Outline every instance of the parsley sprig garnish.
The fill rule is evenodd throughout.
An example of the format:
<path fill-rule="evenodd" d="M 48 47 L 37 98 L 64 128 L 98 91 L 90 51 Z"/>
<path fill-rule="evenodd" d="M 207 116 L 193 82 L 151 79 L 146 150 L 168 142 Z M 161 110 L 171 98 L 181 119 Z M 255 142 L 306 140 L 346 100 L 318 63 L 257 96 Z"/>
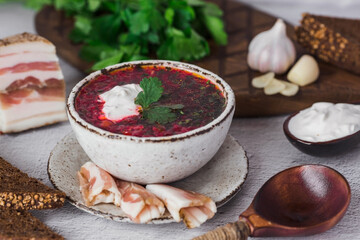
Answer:
<path fill-rule="evenodd" d="M 151 124 L 156 122 L 161 124 L 165 124 L 174 121 L 176 118 L 176 113 L 173 111 L 181 109 L 185 106 L 181 104 L 165 105 L 161 105 L 157 104 L 163 93 L 164 89 L 160 80 L 156 77 L 151 77 L 147 78 L 143 78 L 140 83 L 140 87 L 144 90 L 138 94 L 134 102 L 142 107 L 142 117 L 148 120 Z"/>
<path fill-rule="evenodd" d="M 74 26 L 68 38 L 74 42 L 82 45 L 80 57 L 84 60 L 94 63 L 91 70 L 98 70 L 110 65 L 121 62 L 152 58 L 176 60 L 192 61 L 201 59 L 210 53 L 208 41 L 213 38 L 218 45 L 227 45 L 227 34 L 225 30 L 222 11 L 216 4 L 203 0 L 74 0 L 17 0 L 39 11 L 45 5 L 51 5 L 57 9 L 64 11 L 66 16 L 74 19 Z M 0 2 L 12 2 L 15 0 L 0 0 Z"/>

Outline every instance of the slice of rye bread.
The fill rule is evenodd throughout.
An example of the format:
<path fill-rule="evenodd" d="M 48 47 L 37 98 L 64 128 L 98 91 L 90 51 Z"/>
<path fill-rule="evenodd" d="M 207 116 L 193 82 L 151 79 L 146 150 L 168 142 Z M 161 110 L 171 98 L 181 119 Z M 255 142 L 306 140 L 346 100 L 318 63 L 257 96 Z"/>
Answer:
<path fill-rule="evenodd" d="M 19 239 L 23 240 L 28 239 L 34 240 L 51 239 L 64 239 L 63 237 L 54 232 L 39 220 L 26 211 L 18 211 L 14 209 L 9 209 L 5 208 L 0 210 L 0 239 L 13 239 L 11 240 Z"/>
<path fill-rule="evenodd" d="M 295 28 L 297 40 L 303 47 L 319 58 L 325 61 L 360 75 L 360 20 L 339 18 L 313 15 L 305 13 L 301 21 L 301 26 Z"/>
<path fill-rule="evenodd" d="M 45 185 L 36 179 L 30 177 L 0 157 L 0 208 L 12 208 L 21 210 L 36 209 L 46 209 L 55 208 L 63 206 L 65 199 L 66 195 L 62 192 L 58 190 L 53 189 Z"/>

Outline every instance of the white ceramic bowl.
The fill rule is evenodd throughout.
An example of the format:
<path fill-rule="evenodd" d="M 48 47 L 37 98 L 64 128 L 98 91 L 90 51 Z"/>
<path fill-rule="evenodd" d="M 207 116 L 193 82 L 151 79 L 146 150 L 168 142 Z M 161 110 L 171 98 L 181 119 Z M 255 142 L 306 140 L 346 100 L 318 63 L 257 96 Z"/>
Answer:
<path fill-rule="evenodd" d="M 131 65 L 153 65 L 169 67 L 180 69 L 202 75 L 219 87 L 222 91 L 226 99 L 226 106 L 221 115 L 205 126 L 180 134 L 162 137 L 136 137 L 112 133 L 96 127 L 82 119 L 75 110 L 74 105 L 75 98 L 82 86 L 96 77 L 101 74 L 101 71 L 94 72 L 83 79 L 73 88 L 68 98 L 67 105 L 67 110 L 70 123 L 79 143 L 91 160 L 99 166 L 118 178 L 143 184 L 151 183 L 170 182 L 182 179 L 194 173 L 207 163 L 216 153 L 224 141 L 229 129 L 235 109 L 235 97 L 233 91 L 225 81 L 215 74 L 194 65 L 179 62 L 158 60 L 148 60 L 123 63 L 105 68 L 109 70 L 120 68 Z"/>

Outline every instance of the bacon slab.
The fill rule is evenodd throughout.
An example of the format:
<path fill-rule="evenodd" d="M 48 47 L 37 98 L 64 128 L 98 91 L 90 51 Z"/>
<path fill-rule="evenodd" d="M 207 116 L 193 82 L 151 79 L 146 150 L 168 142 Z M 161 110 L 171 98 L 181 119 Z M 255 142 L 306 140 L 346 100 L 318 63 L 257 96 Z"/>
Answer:
<path fill-rule="evenodd" d="M 55 50 L 55 46 L 46 39 L 34 34 L 27 33 L 23 33 L 12 36 L 0 40 L 0 132 L 6 133 L 11 132 L 17 132 L 66 120 L 65 103 L 65 85 L 64 78 L 59 65 Z"/>
<path fill-rule="evenodd" d="M 79 183 L 80 181 L 80 190 L 86 205 L 89 206 L 95 205 L 101 203 L 112 203 L 116 205 L 116 206 L 120 206 L 121 200 L 121 194 L 118 189 L 116 184 L 112 176 L 104 170 L 98 167 L 92 162 L 88 162 L 83 165 L 78 173 Z"/>
<path fill-rule="evenodd" d="M 127 181 L 116 180 L 116 183 L 120 192 L 122 195 L 121 204 L 121 208 L 130 218 L 133 222 L 140 223 L 146 223 L 153 219 L 158 218 L 164 214 L 165 208 L 163 202 L 160 200 L 153 194 L 148 191 L 143 187 L 135 183 L 125 182 Z"/>
<path fill-rule="evenodd" d="M 193 228 L 199 226 L 207 220 L 213 217 L 217 210 L 214 202 L 208 197 L 201 194 L 176 188 L 171 186 L 160 184 L 150 184 L 146 186 L 146 189 L 153 193 L 158 197 L 165 203 L 166 207 L 174 219 L 178 222 L 180 222 L 182 218 L 188 228 Z"/>

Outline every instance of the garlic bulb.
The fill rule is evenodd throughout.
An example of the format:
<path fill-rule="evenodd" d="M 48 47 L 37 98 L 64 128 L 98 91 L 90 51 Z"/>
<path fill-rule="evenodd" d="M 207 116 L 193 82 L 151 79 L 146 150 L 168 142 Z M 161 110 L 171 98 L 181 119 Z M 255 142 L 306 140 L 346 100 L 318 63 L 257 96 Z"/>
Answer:
<path fill-rule="evenodd" d="M 294 63 L 296 56 L 296 51 L 293 42 L 287 37 L 286 32 L 286 26 L 282 19 L 278 19 L 275 24 L 271 29 L 258 34 L 254 38 L 250 43 L 247 61 L 249 66 L 253 69 L 262 72 L 268 72 L 270 71 L 279 74 L 286 72 L 290 66 Z"/>

